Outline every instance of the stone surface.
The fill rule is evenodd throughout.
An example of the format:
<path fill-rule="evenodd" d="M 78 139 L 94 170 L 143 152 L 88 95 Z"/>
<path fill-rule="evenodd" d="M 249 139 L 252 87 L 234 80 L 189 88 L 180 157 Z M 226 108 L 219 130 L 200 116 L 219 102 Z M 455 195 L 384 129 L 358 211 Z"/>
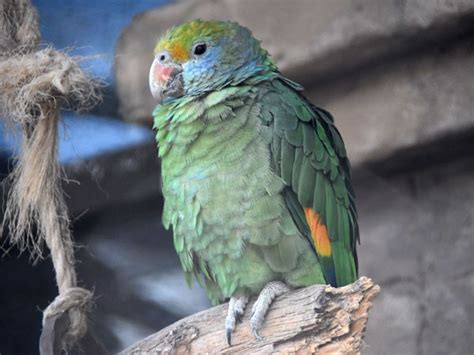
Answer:
<path fill-rule="evenodd" d="M 383 159 L 403 149 L 429 143 L 443 136 L 474 129 L 474 107 L 472 103 L 474 96 L 474 86 L 469 78 L 474 77 L 474 53 L 472 42 L 464 42 L 450 48 L 445 49 L 437 47 L 413 57 L 405 58 L 393 63 L 380 62 L 370 69 L 354 73 L 340 80 L 335 80 L 324 86 L 315 86 L 306 94 L 311 101 L 326 108 L 333 114 L 345 140 L 353 166 L 366 161 Z"/>
<path fill-rule="evenodd" d="M 161 192 L 160 167 L 156 151 L 156 144 L 152 142 L 143 142 L 142 144 L 133 146 L 126 149 L 106 153 L 94 159 L 76 161 L 72 164 L 65 166 L 65 171 L 68 178 L 63 182 L 70 214 L 74 216 L 101 211 L 115 205 L 127 204 L 140 201 Z"/>
<path fill-rule="evenodd" d="M 361 274 L 373 277 L 382 287 L 381 297 L 377 301 L 369 322 L 366 340 L 368 345 L 365 354 L 384 354 L 389 348 L 391 354 L 468 354 L 473 350 L 472 325 L 474 321 L 474 263 L 472 257 L 474 250 L 474 212 L 472 208 L 474 201 L 474 160 L 471 155 L 454 162 L 433 163 L 431 167 L 385 179 L 372 171 L 357 175 L 356 188 L 358 196 L 362 245 L 359 250 Z"/>
<path fill-rule="evenodd" d="M 449 166 L 442 170 L 436 169 L 430 173 L 426 173 L 417 177 L 416 182 L 420 202 L 423 209 L 431 210 L 431 227 L 426 234 L 426 247 L 422 255 L 423 263 L 422 275 L 423 279 L 423 298 L 425 302 L 422 309 L 424 318 L 423 327 L 420 335 L 421 341 L 420 345 L 424 354 L 462 354 L 471 353 L 474 348 L 473 328 L 474 320 L 474 237 L 474 211 L 472 207 L 474 203 L 474 159 L 471 158 Z M 460 169 L 465 172 L 460 175 Z"/>
<path fill-rule="evenodd" d="M 115 69 L 121 112 L 125 119 L 149 122 L 155 103 L 148 90 L 148 69 L 153 57 L 152 51 L 156 41 L 167 28 L 193 18 L 233 19 L 249 27 L 269 51 L 283 72 L 306 86 L 308 95 L 313 102 L 327 108 L 334 114 L 345 139 L 354 164 L 386 157 L 401 149 L 432 140 L 440 136 L 467 129 L 474 129 L 474 112 L 471 103 L 474 93 L 474 87 L 469 79 L 474 75 L 474 59 L 471 40 L 464 41 L 457 46 L 451 44 L 474 32 L 474 3 L 470 1 L 439 1 L 429 3 L 415 0 L 400 2 L 381 2 L 365 0 L 351 2 L 339 1 L 300 1 L 297 5 L 284 1 L 243 1 L 227 0 L 219 2 L 202 0 L 178 3 L 153 10 L 136 17 L 122 35 L 118 43 Z"/>
<path fill-rule="evenodd" d="M 0 354 L 5 355 L 28 354 L 38 354 L 38 341 L 40 336 L 42 319 L 42 312 L 57 295 L 57 288 L 53 274 L 53 267 L 51 262 L 40 262 L 33 268 L 28 253 L 21 254 L 16 248 L 9 248 L 8 253 L 2 248 L 6 246 L 1 239 L 0 278 L 1 289 L 0 296 L 0 327 L 1 331 L 0 342 Z"/>
<path fill-rule="evenodd" d="M 393 287 L 384 286 L 380 295 L 375 301 L 373 311 L 370 315 L 366 333 L 365 342 L 366 346 L 362 353 L 365 355 L 377 355 L 381 354 L 400 355 L 417 355 L 417 351 L 418 333 L 421 326 L 421 318 L 419 310 L 418 293 L 418 289 L 415 285 L 408 283 L 400 283 Z"/>

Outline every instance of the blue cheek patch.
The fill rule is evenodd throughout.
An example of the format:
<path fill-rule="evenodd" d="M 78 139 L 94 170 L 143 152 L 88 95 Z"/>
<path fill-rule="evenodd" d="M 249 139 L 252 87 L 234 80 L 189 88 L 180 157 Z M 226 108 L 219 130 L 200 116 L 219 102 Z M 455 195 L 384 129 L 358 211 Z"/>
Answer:
<path fill-rule="evenodd" d="M 211 90 L 219 89 L 227 85 L 236 85 L 248 78 L 264 69 L 261 63 L 259 64 L 258 58 L 253 55 L 250 48 L 244 48 L 245 52 L 240 53 L 224 52 L 221 50 L 226 47 L 226 43 L 221 43 L 220 46 L 210 46 L 207 53 L 200 57 L 192 59 L 182 65 L 183 69 L 183 78 L 185 95 L 196 95 Z"/>
<path fill-rule="evenodd" d="M 211 47 L 205 55 L 199 58 L 191 60 L 183 64 L 183 75 L 185 91 L 190 94 L 211 84 L 213 76 L 218 65 L 220 57 L 220 50 L 216 47 Z"/>

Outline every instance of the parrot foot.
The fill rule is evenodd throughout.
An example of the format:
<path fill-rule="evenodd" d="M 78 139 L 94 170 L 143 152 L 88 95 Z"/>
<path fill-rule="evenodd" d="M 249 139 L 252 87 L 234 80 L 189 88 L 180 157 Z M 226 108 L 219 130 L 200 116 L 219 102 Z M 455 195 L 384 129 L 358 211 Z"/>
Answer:
<path fill-rule="evenodd" d="M 229 304 L 228 311 L 225 322 L 225 326 L 228 346 L 231 346 L 231 341 L 232 333 L 235 328 L 236 322 L 240 322 L 249 299 L 246 294 L 242 294 L 231 297 Z"/>
<path fill-rule="evenodd" d="M 261 291 L 257 300 L 254 304 L 252 309 L 252 313 L 250 321 L 251 330 L 256 339 L 260 340 L 263 339 L 259 334 L 259 330 L 261 329 L 266 315 L 274 298 L 279 296 L 289 291 L 289 287 L 284 283 L 279 281 L 272 281 L 265 285 L 265 286 Z"/>

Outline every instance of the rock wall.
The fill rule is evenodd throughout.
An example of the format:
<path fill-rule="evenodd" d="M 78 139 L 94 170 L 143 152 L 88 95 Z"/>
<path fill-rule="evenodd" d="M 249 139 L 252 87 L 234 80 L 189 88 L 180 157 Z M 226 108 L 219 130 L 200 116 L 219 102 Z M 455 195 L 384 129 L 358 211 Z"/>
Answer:
<path fill-rule="evenodd" d="M 474 2 L 439 0 L 378 1 L 374 0 L 341 1 L 307 0 L 295 2 L 268 0 L 180 1 L 179 2 L 141 14 L 124 31 L 118 43 L 115 70 L 121 113 L 126 120 L 150 123 L 154 103 L 148 91 L 148 69 L 153 57 L 152 50 L 157 39 L 170 26 L 194 18 L 233 19 L 250 28 L 270 52 L 283 73 L 306 86 L 306 94 L 312 102 L 332 112 L 345 140 L 354 168 L 355 184 L 360 213 L 361 237 L 360 255 L 361 273 L 374 278 L 383 288 L 369 322 L 366 354 L 468 354 L 474 349 L 472 334 L 474 307 L 474 209 L 474 83 Z"/>
<path fill-rule="evenodd" d="M 364 354 L 466 354 L 473 350 L 472 327 L 474 320 L 473 298 L 474 286 L 474 266 L 472 260 L 474 248 L 474 213 L 472 208 L 474 201 L 474 158 L 470 156 L 451 162 L 447 161 L 386 176 L 373 170 L 356 171 L 355 189 L 358 196 L 359 217 L 361 232 L 361 244 L 359 249 L 361 274 L 369 275 L 382 285 L 382 291 L 370 316 L 366 340 L 367 348 Z"/>

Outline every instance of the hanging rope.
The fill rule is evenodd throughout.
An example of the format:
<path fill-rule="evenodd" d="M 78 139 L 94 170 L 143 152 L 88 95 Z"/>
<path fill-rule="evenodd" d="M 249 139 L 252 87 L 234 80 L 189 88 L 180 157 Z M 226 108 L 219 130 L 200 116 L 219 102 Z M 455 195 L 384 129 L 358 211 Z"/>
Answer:
<path fill-rule="evenodd" d="M 50 48 L 39 49 L 40 36 L 38 26 L 38 15 L 29 0 L 3 0 L 0 4 L 0 114 L 11 128 L 20 125 L 23 137 L 22 146 L 13 171 L 9 177 L 9 192 L 6 205 L 2 230 L 8 232 L 9 241 L 19 247 L 21 251 L 29 250 L 34 259 L 40 258 L 44 242 L 49 249 L 55 272 L 59 294 L 43 313 L 43 326 L 52 317 L 60 313 L 67 313 L 69 318 L 67 330 L 61 340 L 60 347 L 65 350 L 70 349 L 87 332 L 87 311 L 91 303 L 92 293 L 77 286 L 73 245 L 66 204 L 61 186 L 61 172 L 57 157 L 58 153 L 58 123 L 60 109 L 76 110 L 87 110 L 96 104 L 100 99 L 98 83 L 87 76 L 75 61 L 64 53 Z"/>

